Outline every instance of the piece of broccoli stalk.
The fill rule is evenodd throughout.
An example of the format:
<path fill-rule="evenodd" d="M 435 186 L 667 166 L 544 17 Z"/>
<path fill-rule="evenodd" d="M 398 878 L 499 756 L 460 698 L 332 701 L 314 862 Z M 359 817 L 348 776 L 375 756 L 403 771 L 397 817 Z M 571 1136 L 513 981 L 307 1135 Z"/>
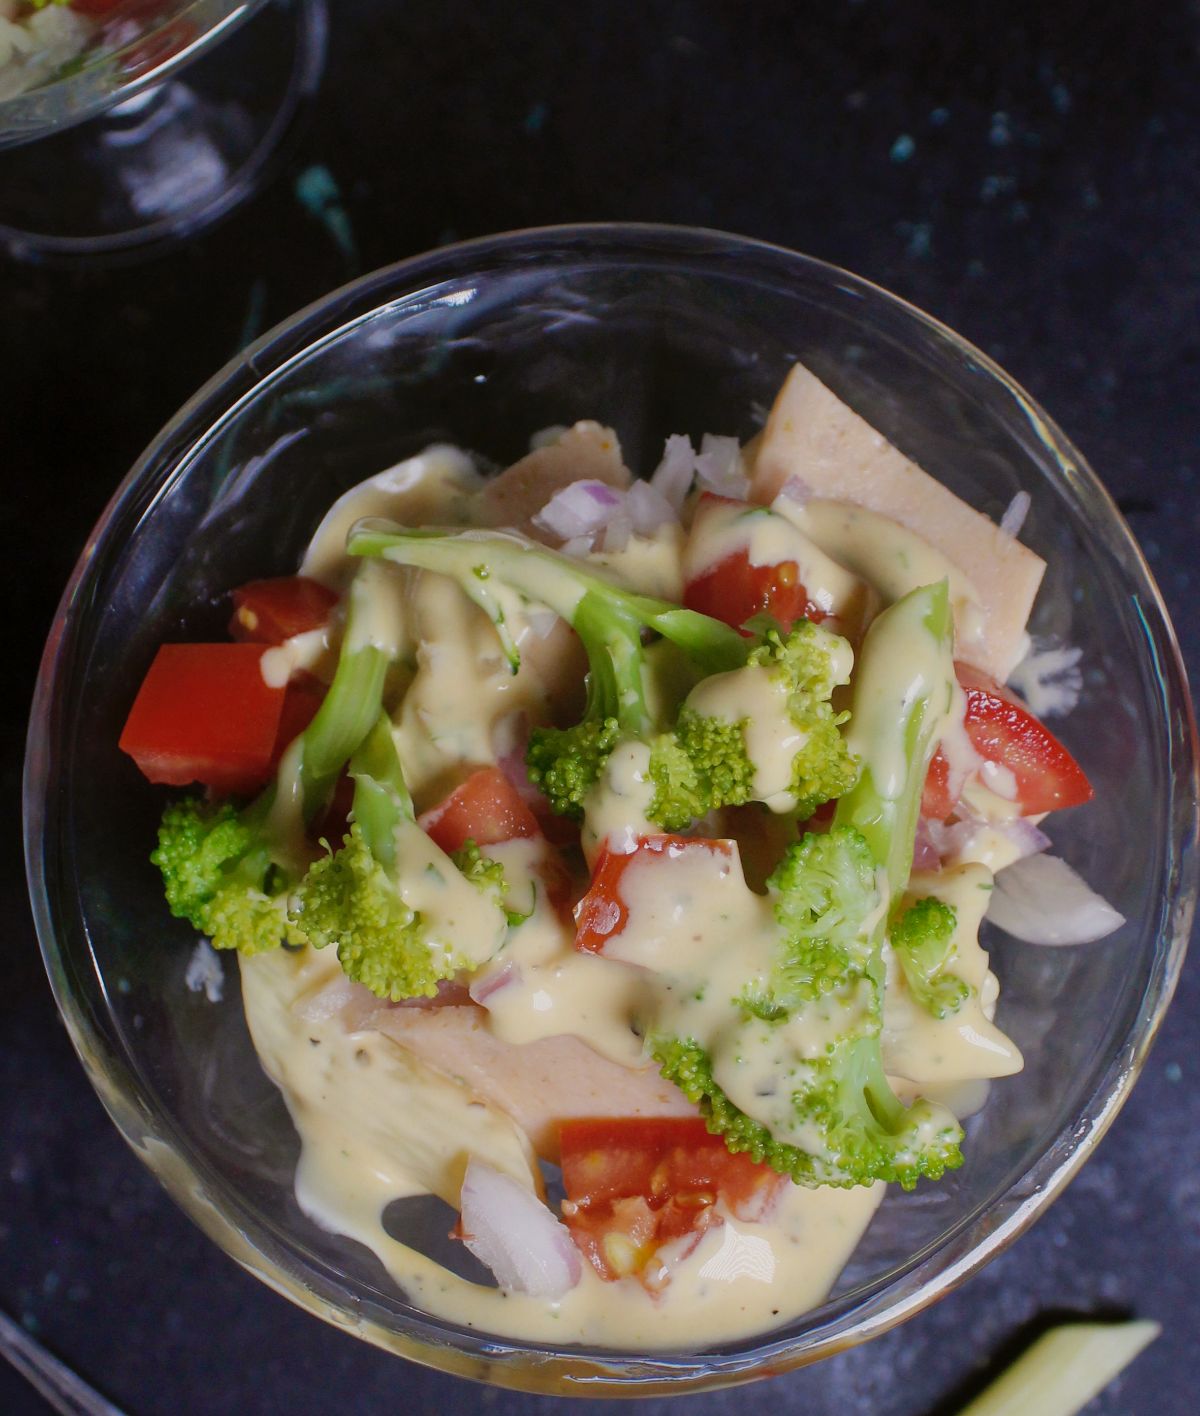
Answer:
<path fill-rule="evenodd" d="M 715 808 L 754 800 L 756 769 L 747 746 L 745 716 L 734 720 L 707 712 L 700 702 L 659 716 L 648 703 L 645 633 L 657 633 L 681 651 L 709 681 L 739 671 L 769 677 L 777 688 L 781 715 L 791 715 L 780 731 L 801 739 L 792 774 L 798 795 L 810 808 L 845 790 L 856 773 L 828 700 L 835 684 L 846 680 L 850 653 L 844 641 L 804 621 L 786 633 L 770 621 L 759 623 L 757 637 L 749 640 L 716 619 L 624 588 L 577 561 L 511 533 L 408 530 L 378 522 L 364 522 L 352 534 L 348 547 L 356 555 L 375 555 L 452 576 L 492 620 L 515 670 L 520 656 L 510 627 L 515 615 L 531 602 L 549 607 L 576 629 L 589 660 L 586 707 L 581 721 L 567 729 L 537 728 L 531 736 L 527 760 L 528 771 L 556 811 L 579 818 L 586 798 L 618 743 L 636 741 L 649 746 L 648 774 L 654 790 L 646 817 L 666 831 L 677 831 Z"/>
<path fill-rule="evenodd" d="M 667 830 L 677 830 L 709 809 L 699 772 L 677 739 L 655 720 L 648 701 L 644 631 L 654 631 L 675 645 L 705 674 L 745 664 L 748 646 L 736 631 L 714 619 L 663 600 L 630 592 L 575 560 L 513 533 L 406 529 L 379 522 L 363 522 L 353 532 L 347 545 L 353 555 L 373 555 L 451 576 L 491 618 L 515 672 L 521 659 L 510 625 L 529 603 L 546 606 L 567 621 L 580 636 L 589 664 L 585 713 L 580 723 L 565 729 L 541 728 L 532 733 L 527 760 L 530 774 L 557 811 L 579 817 L 587 794 L 619 741 L 637 740 L 650 745 L 650 775 L 656 791 L 648 816 Z"/>
<path fill-rule="evenodd" d="M 853 692 L 853 744 L 864 767 L 856 785 L 838 800 L 832 828 L 825 836 L 811 834 L 791 846 L 767 883 L 779 931 L 768 970 L 735 1001 L 742 1014 L 711 1052 L 692 1037 L 662 1036 L 650 1024 L 650 1046 L 664 1074 L 700 1106 L 711 1130 L 723 1134 L 730 1149 L 747 1152 L 803 1184 L 850 1186 L 884 1179 L 911 1188 L 922 1175 L 933 1180 L 961 1163 L 961 1128 L 949 1112 L 924 1100 L 905 1108 L 885 1077 L 880 1044 L 884 979 L 883 953 L 890 909 L 908 879 L 917 811 L 928 765 L 937 744 L 953 681 L 952 632 L 946 584 L 916 590 L 879 616 L 866 636 Z M 743 1084 L 744 1059 L 762 1058 L 764 1048 L 772 1053 L 774 1090 Z"/>
<path fill-rule="evenodd" d="M 326 807 L 336 779 L 377 718 L 391 654 L 361 631 L 371 614 L 370 605 L 378 572 L 365 567 L 349 588 L 346 628 L 335 676 L 316 716 L 282 759 L 276 779 L 255 800 L 240 810 L 229 802 L 214 806 L 195 795 L 173 803 L 165 809 L 151 861 L 161 870 L 170 911 L 210 937 L 214 946 L 254 954 L 285 943 L 303 943 L 303 934 L 287 916 L 288 893 L 307 866 L 304 827 Z"/>
<path fill-rule="evenodd" d="M 339 849 L 315 861 L 293 895 L 291 918 L 315 948 L 335 946 L 343 972 L 379 996 L 395 1000 L 436 994 L 438 983 L 465 968 L 476 968 L 492 956 L 504 941 L 508 921 L 503 906 L 505 883 L 502 866 L 470 844 L 453 858 L 443 853 L 418 825 L 393 738 L 390 718 L 383 712 L 349 764 L 354 783 L 353 822 Z"/>

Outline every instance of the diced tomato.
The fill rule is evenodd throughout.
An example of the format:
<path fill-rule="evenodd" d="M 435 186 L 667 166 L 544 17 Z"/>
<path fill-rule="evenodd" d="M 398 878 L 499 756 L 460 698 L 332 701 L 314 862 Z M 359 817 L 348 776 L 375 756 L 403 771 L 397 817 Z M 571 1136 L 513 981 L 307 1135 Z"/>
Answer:
<path fill-rule="evenodd" d="M 123 0 L 70 0 L 70 8 L 85 15 L 96 18 L 104 15 L 115 9 Z"/>
<path fill-rule="evenodd" d="M 296 635 L 320 628 L 326 623 L 338 597 L 334 592 L 318 582 L 300 576 L 253 581 L 233 591 L 234 612 L 229 625 L 229 633 L 233 639 L 276 645 Z"/>
<path fill-rule="evenodd" d="M 689 1234 L 699 1234 L 718 1218 L 713 1207 L 720 1198 L 736 1218 L 751 1221 L 766 1217 L 787 1180 L 768 1167 L 729 1152 L 721 1138 L 709 1134 L 701 1118 L 605 1118 L 570 1121 L 560 1124 L 561 1164 L 565 1196 L 564 1215 L 576 1243 L 603 1278 L 611 1279 L 642 1272 L 660 1246 Z"/>
<path fill-rule="evenodd" d="M 1051 732 L 1005 688 L 983 672 L 963 663 L 956 663 L 956 673 L 966 695 L 964 726 L 974 749 L 985 761 L 995 763 L 1012 774 L 1016 787 L 1015 798 L 1023 815 L 1038 814 L 1084 803 L 1092 798 L 1093 790 L 1081 766 Z M 922 801 L 922 815 L 943 820 L 951 814 L 956 803 L 951 800 L 949 763 L 940 747 L 930 766 Z"/>
<path fill-rule="evenodd" d="M 944 821 L 951 816 L 957 803 L 950 786 L 950 763 L 939 746 L 930 764 L 923 790 L 920 812 L 926 819 Z"/>
<path fill-rule="evenodd" d="M 823 610 L 809 600 L 796 562 L 790 560 L 768 565 L 751 565 L 748 548 L 735 551 L 686 583 L 683 602 L 687 608 L 709 615 L 739 629 L 756 614 L 768 613 L 786 627 L 802 617 L 818 622 L 826 617 Z M 700 499 L 694 525 L 701 524 L 707 509 L 742 505 L 748 512 L 752 505 L 706 492 Z"/>
<path fill-rule="evenodd" d="M 419 823 L 440 848 L 448 853 L 460 850 L 469 840 L 482 847 L 520 838 L 530 838 L 539 835 L 538 824 L 529 806 L 499 768 L 487 767 L 476 771 L 442 802 L 421 816 Z"/>
<path fill-rule="evenodd" d="M 730 842 L 669 835 L 638 837 L 634 851 L 627 853 L 618 853 L 602 848 L 593 871 L 590 887 L 576 908 L 576 949 L 600 954 L 610 939 L 622 932 L 628 920 L 628 908 L 620 893 L 620 882 L 626 871 L 636 861 L 652 854 L 674 858 L 691 850 L 719 851 L 727 856 L 732 854 Z"/>
<path fill-rule="evenodd" d="M 251 644 L 168 644 L 160 647 L 133 704 L 119 742 L 150 782 L 177 785 L 199 782 L 222 794 L 249 794 L 261 788 L 269 778 L 285 696 L 285 689 L 268 687 L 259 668 L 264 647 Z"/>

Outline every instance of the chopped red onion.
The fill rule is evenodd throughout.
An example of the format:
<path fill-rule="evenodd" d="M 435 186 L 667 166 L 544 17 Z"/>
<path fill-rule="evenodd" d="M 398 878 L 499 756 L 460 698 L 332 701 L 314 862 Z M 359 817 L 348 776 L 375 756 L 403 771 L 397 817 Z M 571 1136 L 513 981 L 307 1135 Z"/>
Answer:
<path fill-rule="evenodd" d="M 1111 934 L 1124 923 L 1124 917 L 1098 894 L 1070 866 L 1057 857 L 1036 853 L 997 873 L 986 918 L 1013 937 L 1034 944 L 1055 946 L 1093 942 Z"/>
<path fill-rule="evenodd" d="M 1015 539 L 1022 529 L 1031 506 L 1031 497 L 1027 491 L 1021 490 L 1015 494 L 1005 511 L 999 524 L 1000 531 Z"/>
<path fill-rule="evenodd" d="M 633 532 L 641 536 L 653 536 L 662 526 L 679 522 L 677 511 L 661 492 L 648 482 L 635 479 L 626 493 L 625 508 L 631 520 Z"/>
<path fill-rule="evenodd" d="M 934 821 L 924 822 L 924 829 L 943 863 L 954 863 L 970 855 L 980 833 L 989 830 L 1009 840 L 1017 851 L 1019 860 L 1047 849 L 1050 844 L 1049 838 L 1032 822 L 1022 816 L 1000 821 L 990 821 L 980 817 L 958 821 L 950 825 Z M 965 801 L 959 805 L 960 811 L 966 807 Z"/>
<path fill-rule="evenodd" d="M 689 438 L 685 435 L 670 435 L 665 441 L 663 457 L 659 465 L 649 480 L 651 486 L 662 495 L 678 514 L 691 489 L 695 473 L 695 451 Z"/>
<path fill-rule="evenodd" d="M 536 526 L 564 540 L 596 531 L 607 525 L 612 517 L 623 506 L 623 494 L 607 484 L 593 480 L 580 480 L 558 491 L 532 519 Z"/>
<path fill-rule="evenodd" d="M 519 982 L 521 975 L 520 967 L 510 958 L 497 968 L 488 967 L 479 971 L 472 980 L 469 989 L 470 999 L 481 1006 L 486 1006 L 488 999 L 507 986 Z"/>
<path fill-rule="evenodd" d="M 748 495 L 749 483 L 741 457 L 740 444 L 736 438 L 705 434 L 702 439 L 700 452 L 695 461 L 696 474 L 701 485 L 708 491 L 742 500 Z"/>
<path fill-rule="evenodd" d="M 294 1003 L 293 1011 L 305 1021 L 315 1023 L 323 1022 L 341 1014 L 350 1031 L 356 1030 L 366 1016 L 380 1008 L 380 999 L 366 988 L 340 973 L 319 989 Z"/>
<path fill-rule="evenodd" d="M 915 870 L 935 870 L 940 867 L 941 855 L 935 843 L 931 830 L 931 823 L 921 816 L 918 821 L 915 837 L 912 867 Z M 939 826 L 943 823 L 935 823 Z"/>
<path fill-rule="evenodd" d="M 468 1250 L 492 1271 L 501 1289 L 547 1298 L 559 1298 L 580 1281 L 582 1268 L 580 1256 L 567 1229 L 530 1189 L 473 1157 L 467 1165 L 461 1192 L 461 1235 Z"/>
<path fill-rule="evenodd" d="M 795 505 L 802 506 L 814 498 L 814 492 L 810 484 L 798 475 L 792 475 L 785 481 L 777 495 L 777 499 L 783 499 Z"/>

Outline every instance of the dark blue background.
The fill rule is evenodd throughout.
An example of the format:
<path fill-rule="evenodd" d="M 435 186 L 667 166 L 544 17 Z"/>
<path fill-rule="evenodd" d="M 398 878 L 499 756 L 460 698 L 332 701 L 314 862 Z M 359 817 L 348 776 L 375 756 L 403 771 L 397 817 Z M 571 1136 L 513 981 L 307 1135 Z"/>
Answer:
<path fill-rule="evenodd" d="M 57 1021 L 34 942 L 18 862 L 17 798 L 24 720 L 41 643 L 83 538 L 118 480 L 164 420 L 245 341 L 354 274 L 451 239 L 557 220 L 632 219 L 707 224 L 779 242 L 845 266 L 909 298 L 980 344 L 1034 393 L 1082 448 L 1121 503 L 1157 574 L 1193 669 L 1200 663 L 1200 625 L 1194 612 L 1200 457 L 1200 8 L 1186 0 L 1017 6 L 922 3 L 672 3 L 335 0 L 329 69 L 313 119 L 288 172 L 208 237 L 142 268 L 80 274 L 0 266 L 0 462 L 8 681 L 2 696 L 6 961 L 0 993 L 0 1303 L 130 1413 L 549 1412 L 552 1402 L 474 1387 L 400 1363 L 318 1323 L 243 1274 L 178 1213 L 108 1124 Z M 1035 1231 L 938 1307 L 871 1345 L 776 1382 L 690 1400 L 689 1412 L 940 1413 L 1038 1319 L 1056 1311 L 1153 1315 L 1166 1333 L 1095 1411 L 1180 1416 L 1195 1411 L 1195 1336 L 1200 1327 L 1200 1104 L 1196 1092 L 1200 958 L 1192 961 L 1142 1081 L 1095 1158 Z M 325 168 L 339 188 L 348 226 L 312 214 L 297 195 L 312 168 Z M 0 1410 L 18 1416 L 47 1408 L 1 1363 Z"/>

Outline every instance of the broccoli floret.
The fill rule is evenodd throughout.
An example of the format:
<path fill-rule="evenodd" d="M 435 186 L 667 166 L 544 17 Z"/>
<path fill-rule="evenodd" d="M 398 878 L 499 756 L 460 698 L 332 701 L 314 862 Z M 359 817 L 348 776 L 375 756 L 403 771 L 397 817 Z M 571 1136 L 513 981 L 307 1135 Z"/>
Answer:
<path fill-rule="evenodd" d="M 756 634 L 744 668 L 701 682 L 688 698 L 675 729 L 703 777 L 703 794 L 711 807 L 765 800 L 775 811 L 785 810 L 805 819 L 820 805 L 848 790 L 858 778 L 857 765 L 840 731 L 849 714 L 835 713 L 830 700 L 835 688 L 848 682 L 853 655 L 847 642 L 812 622 L 799 620 L 786 632 L 768 616 L 757 616 L 746 626 Z M 757 736 L 798 742 L 786 777 L 765 785 L 747 735 L 752 725 Z M 744 701 L 748 695 L 755 706 L 753 725 L 745 718 L 734 723 L 723 715 L 726 703 Z M 763 675 L 769 680 L 764 694 Z"/>
<path fill-rule="evenodd" d="M 707 803 L 698 815 L 717 806 L 741 805 L 754 799 L 756 769 L 747 752 L 744 720 L 733 722 L 699 712 L 685 703 L 676 720 L 674 734 L 682 753 L 703 786 L 696 796 Z"/>
<path fill-rule="evenodd" d="M 355 785 L 352 813 L 354 821 L 340 848 L 312 865 L 291 899 L 291 919 L 316 948 L 334 946 L 344 973 L 379 996 L 394 1000 L 436 994 L 438 982 L 485 961 L 502 943 L 508 925 L 502 903 L 506 890 L 502 867 L 469 843 L 460 855 L 465 871 L 433 844 L 417 824 L 387 716 L 383 712 L 349 766 Z M 432 889 L 452 903 L 454 890 L 476 888 L 486 901 L 480 930 L 464 929 L 461 942 L 408 898 L 428 899 Z"/>
<path fill-rule="evenodd" d="M 350 592 L 349 618 L 338 667 L 322 706 L 280 766 L 280 778 L 240 812 L 229 802 L 215 807 L 194 796 L 167 806 L 159 828 L 158 846 L 150 858 L 161 872 L 170 910 L 210 937 L 215 946 L 253 954 L 287 943 L 304 943 L 304 934 L 288 916 L 288 893 L 308 863 L 297 857 L 296 838 L 303 839 L 303 827 L 325 807 L 339 772 L 368 731 L 379 710 L 388 660 L 386 652 L 370 644 L 361 644 L 353 631 L 354 620 L 367 613 L 374 571 L 358 575 Z"/>
<path fill-rule="evenodd" d="M 230 804 L 212 808 L 196 797 L 169 805 L 160 824 L 157 847 L 150 859 L 162 872 L 168 904 L 174 916 L 187 919 L 219 948 L 235 948 L 246 954 L 258 953 L 284 943 L 302 942 L 287 918 L 286 899 L 281 872 L 273 862 L 260 825 L 261 811 L 239 814 Z"/>
<path fill-rule="evenodd" d="M 890 927 L 890 941 L 910 992 L 920 1005 L 935 1018 L 944 1019 L 956 1013 L 971 995 L 971 987 L 948 967 L 952 957 L 952 941 L 956 923 L 956 913 L 953 907 L 933 897 L 927 897 L 919 900 L 899 916 Z"/>
<path fill-rule="evenodd" d="M 632 592 L 572 559 L 515 534 L 404 529 L 380 522 L 365 522 L 350 536 L 349 549 L 355 555 L 373 555 L 449 575 L 491 617 L 515 670 L 520 658 L 510 627 L 513 610 L 532 602 L 550 607 L 573 627 L 583 643 L 589 666 L 585 712 L 580 722 L 568 728 L 537 728 L 530 737 L 527 770 L 557 812 L 579 818 L 586 798 L 619 741 L 637 740 L 650 747 L 649 774 L 656 791 L 647 815 L 666 830 L 679 830 L 712 807 L 702 773 L 668 723 L 657 722 L 647 702 L 645 633 L 655 632 L 673 643 L 705 674 L 743 666 L 751 647 L 735 630 L 717 620 L 666 601 Z"/>
<path fill-rule="evenodd" d="M 878 967 L 874 928 L 882 901 L 876 881 L 875 863 L 863 836 L 852 828 L 838 826 L 825 835 L 811 834 L 790 846 L 766 885 L 782 932 L 765 994 L 748 994 L 743 1003 L 760 1017 L 775 1018 L 792 1014 L 801 1005 L 846 985 L 849 979 L 869 974 Z"/>
<path fill-rule="evenodd" d="M 906 1109 L 895 1097 L 883 1072 L 877 1037 L 866 1037 L 845 1044 L 833 1057 L 801 1065 L 809 1077 L 792 1095 L 796 1124 L 813 1130 L 823 1140 L 823 1155 L 779 1139 L 733 1103 L 714 1079 L 710 1057 L 693 1039 L 651 1039 L 650 1047 L 664 1077 L 675 1084 L 699 1108 L 710 1133 L 721 1135 L 731 1153 L 744 1153 L 802 1185 L 847 1188 L 883 1180 L 912 1190 L 921 1176 L 934 1181 L 962 1164 L 961 1131 L 948 1113 L 921 1101 Z"/>

